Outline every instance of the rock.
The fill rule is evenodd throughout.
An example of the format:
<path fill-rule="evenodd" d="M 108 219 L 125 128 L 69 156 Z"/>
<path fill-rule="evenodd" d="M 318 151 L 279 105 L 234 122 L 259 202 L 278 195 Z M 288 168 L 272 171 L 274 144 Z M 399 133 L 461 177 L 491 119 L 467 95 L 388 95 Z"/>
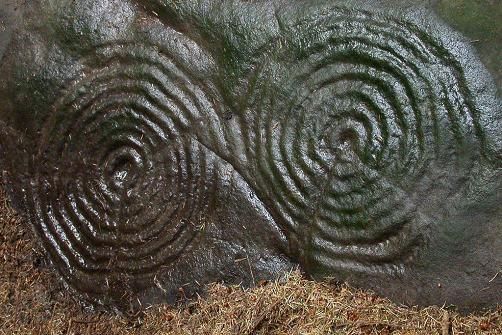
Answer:
<path fill-rule="evenodd" d="M 86 301 L 122 310 L 183 299 L 214 281 L 252 285 L 262 280 L 277 278 L 297 265 L 315 279 L 330 277 L 372 290 L 405 304 L 454 304 L 465 311 L 493 307 L 502 301 L 502 199 L 502 114 L 496 54 L 462 36 L 476 33 L 468 21 L 456 21 L 449 2 L 369 1 L 188 1 L 148 0 L 20 1 L 0 0 L 0 102 L 0 165 L 14 205 L 24 214 L 56 269 L 70 288 Z M 495 19 L 489 48 L 501 49 L 502 29 Z M 489 1 L 479 9 L 492 18 L 502 19 L 501 10 Z"/>

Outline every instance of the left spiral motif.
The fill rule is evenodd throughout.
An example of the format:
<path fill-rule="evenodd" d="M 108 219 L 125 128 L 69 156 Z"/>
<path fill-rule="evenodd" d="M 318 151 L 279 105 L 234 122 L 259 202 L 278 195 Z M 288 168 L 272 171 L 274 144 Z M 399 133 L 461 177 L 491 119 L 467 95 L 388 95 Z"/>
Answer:
<path fill-rule="evenodd" d="M 203 83 L 198 83 L 175 57 L 159 47 L 143 43 L 116 43 L 98 48 L 89 60 L 100 65 L 69 88 L 56 105 L 54 113 L 45 124 L 25 202 L 46 247 L 58 268 L 75 288 L 92 296 L 107 292 L 110 278 L 129 276 L 142 283 L 152 279 L 160 268 L 170 266 L 190 248 L 198 237 L 201 221 L 211 201 L 210 196 L 216 178 L 211 153 L 188 133 L 187 127 L 203 117 L 205 113 L 215 113 L 215 105 Z"/>

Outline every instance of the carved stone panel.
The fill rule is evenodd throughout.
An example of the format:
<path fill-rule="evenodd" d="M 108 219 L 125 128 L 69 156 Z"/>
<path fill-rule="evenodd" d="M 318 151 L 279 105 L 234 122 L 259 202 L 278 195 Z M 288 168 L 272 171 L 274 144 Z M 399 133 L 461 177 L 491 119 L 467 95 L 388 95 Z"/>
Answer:
<path fill-rule="evenodd" d="M 173 302 L 215 280 L 252 285 L 262 279 L 273 279 L 297 266 L 314 279 L 331 277 L 370 289 L 407 304 L 455 304 L 464 309 L 488 308 L 502 302 L 502 155 L 502 122 L 500 64 L 502 8 L 495 1 L 476 6 L 473 1 L 286 1 L 52 0 L 22 1 L 0 0 L 0 164 L 13 204 L 25 216 L 53 264 L 70 289 L 87 301 L 121 309 L 161 302 Z M 489 42 L 472 39 L 480 30 L 475 15 L 494 22 L 483 31 Z M 477 7 L 477 14 L 463 18 L 457 8 Z"/>

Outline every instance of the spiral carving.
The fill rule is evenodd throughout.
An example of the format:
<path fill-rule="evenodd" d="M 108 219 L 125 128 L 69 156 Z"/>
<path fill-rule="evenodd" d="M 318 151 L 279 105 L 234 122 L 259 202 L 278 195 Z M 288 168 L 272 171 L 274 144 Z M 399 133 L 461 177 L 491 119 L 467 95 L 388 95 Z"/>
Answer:
<path fill-rule="evenodd" d="M 98 68 L 70 87 L 56 106 L 54 113 L 44 127 L 26 205 L 35 219 L 44 243 L 63 274 L 81 291 L 99 294 L 108 290 L 109 281 L 120 276 L 132 276 L 141 282 L 150 280 L 161 267 L 170 266 L 190 248 L 198 237 L 202 220 L 210 203 L 216 178 L 211 154 L 195 139 L 186 133 L 187 124 L 192 124 L 215 108 L 208 94 L 172 56 L 155 46 L 135 43 L 104 45 L 89 61 L 100 64 Z"/>
<path fill-rule="evenodd" d="M 417 207 L 414 190 L 427 184 L 434 189 L 434 183 L 423 178 L 426 171 L 455 169 L 465 176 L 475 157 L 479 157 L 483 140 L 475 108 L 459 62 L 435 39 L 411 23 L 361 11 L 330 7 L 325 14 L 306 19 L 284 33 L 276 62 L 263 66 L 257 80 L 268 81 L 252 100 L 256 116 L 252 140 L 256 148 L 258 180 L 265 193 L 277 201 L 273 206 L 275 214 L 299 243 L 295 248 L 309 272 L 334 273 L 338 270 L 400 273 L 424 243 L 424 231 L 432 222 Z M 452 185 L 462 182 L 452 173 L 443 177 Z"/>

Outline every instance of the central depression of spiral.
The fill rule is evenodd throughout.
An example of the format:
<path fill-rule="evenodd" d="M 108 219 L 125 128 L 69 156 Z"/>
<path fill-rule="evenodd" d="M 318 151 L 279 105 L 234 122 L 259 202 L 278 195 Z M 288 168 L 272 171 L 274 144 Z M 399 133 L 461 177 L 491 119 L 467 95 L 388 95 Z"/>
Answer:
<path fill-rule="evenodd" d="M 436 188 L 433 171 L 444 171 L 435 176 L 453 188 L 461 183 L 456 176 L 465 176 L 473 161 L 480 154 L 483 141 L 475 107 L 459 61 L 436 39 L 413 24 L 362 11 L 332 8 L 324 14 L 306 18 L 285 32 L 277 56 L 261 67 L 257 81 L 263 82 L 262 89 L 254 90 L 253 109 L 256 113 L 253 136 L 248 140 L 255 143 L 257 182 L 265 195 L 275 200 L 270 206 L 275 216 L 291 234 L 292 247 L 308 271 L 332 274 L 338 271 L 401 273 L 406 265 L 426 243 L 424 233 L 432 221 L 420 212 L 419 204 L 427 194 L 423 190 Z"/>
<path fill-rule="evenodd" d="M 27 200 L 27 206 L 37 223 L 37 228 L 53 260 L 73 286 L 84 293 L 91 287 L 91 294 L 102 294 L 108 290 L 109 281 L 122 276 L 131 276 L 138 280 L 150 280 L 161 267 L 170 266 L 187 251 L 198 237 L 201 222 L 209 204 L 215 178 L 213 165 L 202 145 L 186 134 L 185 126 L 205 113 L 214 113 L 214 108 L 205 91 L 188 76 L 185 69 L 166 53 L 155 46 L 128 43 L 104 46 L 98 49 L 91 61 L 101 66 L 68 89 L 44 128 Z"/>

